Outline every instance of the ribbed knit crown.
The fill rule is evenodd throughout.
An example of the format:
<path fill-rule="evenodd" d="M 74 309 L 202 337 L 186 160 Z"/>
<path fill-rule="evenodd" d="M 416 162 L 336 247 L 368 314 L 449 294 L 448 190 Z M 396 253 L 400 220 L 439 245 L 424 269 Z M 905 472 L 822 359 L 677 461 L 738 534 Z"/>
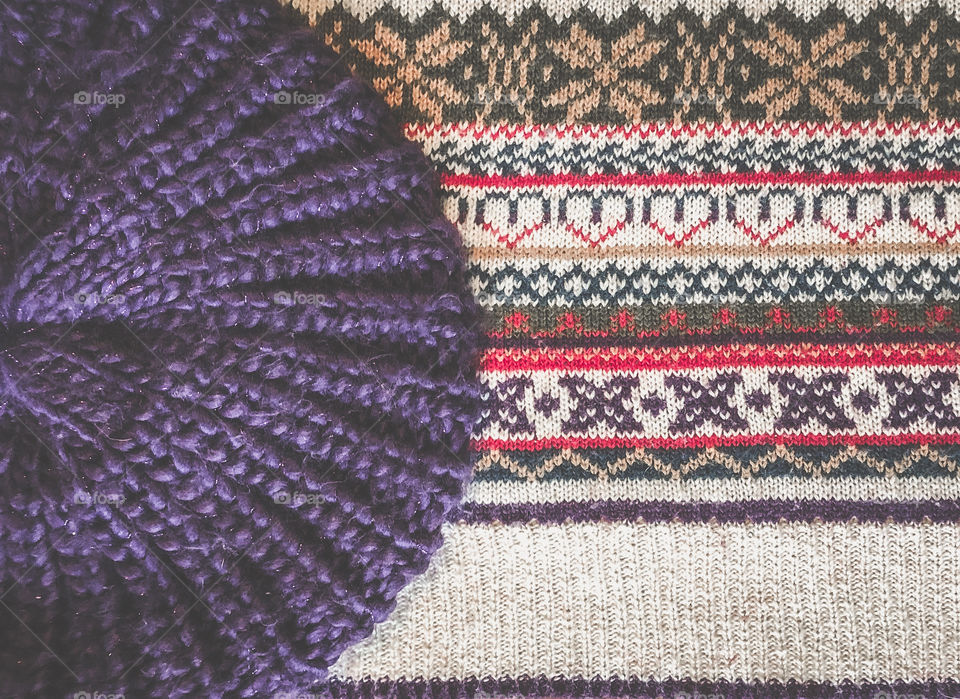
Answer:
<path fill-rule="evenodd" d="M 457 231 L 441 216 L 433 174 L 417 148 L 404 140 L 378 97 L 351 75 L 309 30 L 300 30 L 272 3 L 247 0 L 7 0 L 0 9 L 0 656 L 0 694 L 58 696 L 78 691 L 147 696 L 249 696 L 308 688 L 342 652 L 388 614 L 399 589 L 426 565 L 468 473 L 467 448 L 477 400 L 473 363 L 475 308 L 465 286 Z"/>

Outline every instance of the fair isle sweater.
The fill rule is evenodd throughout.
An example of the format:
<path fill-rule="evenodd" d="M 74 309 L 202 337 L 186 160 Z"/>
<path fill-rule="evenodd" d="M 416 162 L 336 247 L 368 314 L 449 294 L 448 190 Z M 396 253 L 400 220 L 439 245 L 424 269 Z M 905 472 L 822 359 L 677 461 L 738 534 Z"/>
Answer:
<path fill-rule="evenodd" d="M 473 436 L 474 480 L 428 571 L 401 593 L 396 611 L 335 665 L 330 690 L 340 696 L 648 696 L 939 697 L 960 695 L 960 351 L 960 129 L 960 4 L 861 0 L 761 2 L 698 0 L 439 0 L 293 0 L 345 62 L 381 93 L 441 173 L 447 213 L 466 241 L 471 282 L 484 310 L 483 417 Z"/>

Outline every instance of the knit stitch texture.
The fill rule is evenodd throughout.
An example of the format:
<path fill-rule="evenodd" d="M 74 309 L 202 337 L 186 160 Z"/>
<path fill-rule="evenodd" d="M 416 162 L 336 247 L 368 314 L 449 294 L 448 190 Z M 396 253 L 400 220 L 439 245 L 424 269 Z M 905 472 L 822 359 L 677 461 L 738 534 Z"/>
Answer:
<path fill-rule="evenodd" d="M 441 173 L 441 196 L 466 245 L 468 276 L 484 312 L 480 373 L 484 410 L 474 434 L 474 478 L 429 570 L 400 594 L 395 612 L 333 666 L 325 688 L 338 697 L 855 697 L 862 699 L 959 696 L 960 664 L 960 300 L 960 1 L 942 0 L 293 0 L 332 48 L 380 92 Z"/>
<path fill-rule="evenodd" d="M 0 533 L 0 695 L 54 697 L 76 692 L 146 696 L 258 696 L 307 686 L 392 609 L 397 591 L 425 566 L 440 542 L 440 525 L 461 494 L 478 393 L 473 359 L 475 306 L 466 287 L 457 232 L 440 212 L 433 169 L 390 119 L 383 102 L 307 30 L 297 29 L 279 7 L 253 0 L 55 0 L 8 0 L 0 12 Z"/>

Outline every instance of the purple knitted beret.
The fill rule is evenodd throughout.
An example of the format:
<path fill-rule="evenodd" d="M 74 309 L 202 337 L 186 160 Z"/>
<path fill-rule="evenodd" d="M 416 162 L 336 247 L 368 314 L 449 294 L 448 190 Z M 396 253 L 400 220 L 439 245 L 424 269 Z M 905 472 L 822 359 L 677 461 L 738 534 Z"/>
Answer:
<path fill-rule="evenodd" d="M 0 14 L 0 695 L 54 697 L 80 692 L 145 696 L 254 696 L 311 688 L 347 645 L 365 636 L 392 608 L 398 589 L 425 568 L 468 474 L 468 440 L 477 409 L 475 307 L 467 292 L 457 232 L 441 215 L 430 166 L 390 120 L 384 104 L 307 31 L 267 0 L 4 0 Z"/>

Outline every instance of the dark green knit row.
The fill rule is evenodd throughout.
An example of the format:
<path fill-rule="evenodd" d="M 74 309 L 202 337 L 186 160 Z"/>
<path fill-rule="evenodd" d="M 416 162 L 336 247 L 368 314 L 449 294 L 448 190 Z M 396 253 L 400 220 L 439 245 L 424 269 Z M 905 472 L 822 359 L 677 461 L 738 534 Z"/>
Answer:
<path fill-rule="evenodd" d="M 761 304 L 699 305 L 676 307 L 652 305 L 616 307 L 565 308 L 513 307 L 486 309 L 484 320 L 485 330 L 496 337 L 511 338 L 537 337 L 572 338 L 586 336 L 629 339 L 651 336 L 683 337 L 708 335 L 712 338 L 770 336 L 779 337 L 802 333 L 812 337 L 842 335 L 878 337 L 895 337 L 906 333 L 942 338 L 960 332 L 960 302 L 930 305 L 916 304 L 880 305 L 861 302 L 839 304 L 801 303 L 774 306 Z"/>

